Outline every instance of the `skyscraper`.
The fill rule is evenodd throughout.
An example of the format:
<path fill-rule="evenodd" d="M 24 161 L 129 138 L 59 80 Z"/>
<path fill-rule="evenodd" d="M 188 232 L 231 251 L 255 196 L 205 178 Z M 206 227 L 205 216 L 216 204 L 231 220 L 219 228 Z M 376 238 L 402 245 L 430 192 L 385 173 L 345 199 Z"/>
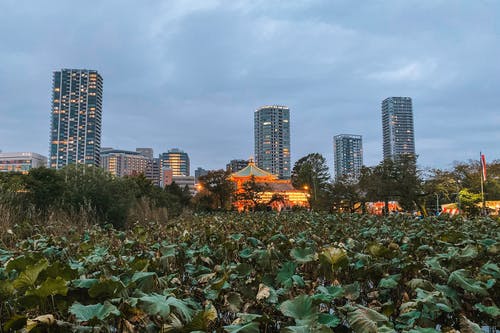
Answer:
<path fill-rule="evenodd" d="M 353 179 L 357 179 L 360 175 L 361 168 L 363 164 L 362 141 L 362 136 L 358 135 L 345 134 L 342 134 L 334 136 L 334 155 L 335 179 L 337 180 L 344 176 Z"/>
<path fill-rule="evenodd" d="M 161 169 L 168 168 L 173 170 L 173 176 L 190 176 L 190 162 L 188 154 L 181 150 L 177 148 L 172 148 L 168 152 L 160 154 Z"/>
<path fill-rule="evenodd" d="M 100 74 L 96 70 L 74 69 L 63 69 L 53 73 L 52 102 L 50 140 L 50 154 L 49 167 L 58 169 L 70 164 L 81 164 L 99 166 L 100 162 L 103 80 Z"/>
<path fill-rule="evenodd" d="M 289 179 L 291 174 L 290 165 L 290 112 L 288 107 L 276 105 L 264 106 L 256 110 L 254 114 L 255 161 L 258 167 L 278 176 L 281 179 Z"/>
<path fill-rule="evenodd" d="M 412 101 L 410 97 L 389 97 L 382 101 L 382 115 L 383 137 L 383 155 L 384 159 L 394 159 L 400 155 L 410 155 L 415 156 L 414 130 L 413 121 Z"/>

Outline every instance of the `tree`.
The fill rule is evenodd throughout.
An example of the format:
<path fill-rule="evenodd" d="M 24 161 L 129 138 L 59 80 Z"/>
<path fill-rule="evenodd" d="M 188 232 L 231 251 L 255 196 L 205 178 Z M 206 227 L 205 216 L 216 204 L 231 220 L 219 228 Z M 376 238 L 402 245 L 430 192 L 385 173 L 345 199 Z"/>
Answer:
<path fill-rule="evenodd" d="M 356 211 L 356 205 L 361 201 L 361 197 L 359 191 L 358 183 L 347 177 L 341 177 L 335 181 L 332 185 L 331 192 L 331 196 L 333 203 L 334 208 L 337 210 L 347 211 L 352 213 Z"/>
<path fill-rule="evenodd" d="M 254 210 L 260 207 L 261 203 L 260 202 L 262 197 L 261 195 L 268 187 L 264 184 L 256 182 L 255 178 L 256 177 L 252 175 L 249 181 L 243 183 L 241 190 L 236 194 L 236 200 L 243 202 L 247 205 L 246 206 L 250 207 Z"/>
<path fill-rule="evenodd" d="M 30 171 L 25 179 L 25 187 L 28 199 L 40 212 L 47 213 L 49 209 L 60 205 L 61 200 L 64 190 L 64 180 L 56 170 L 42 167 L 31 169 Z"/>
<path fill-rule="evenodd" d="M 217 203 L 217 208 L 222 209 L 230 209 L 230 204 L 231 198 L 234 192 L 235 188 L 234 184 L 229 179 L 230 172 L 222 170 L 217 170 L 209 171 L 206 175 L 199 177 L 198 181 L 201 187 L 202 191 L 208 191 L 211 196 L 213 196 L 213 201 Z"/>
<path fill-rule="evenodd" d="M 319 208 L 318 205 L 324 199 L 330 178 L 325 158 L 320 153 L 311 153 L 298 160 L 295 164 L 292 171 L 292 185 L 296 188 L 308 190 L 310 195 L 310 204 L 312 208 Z"/>
<path fill-rule="evenodd" d="M 364 194 L 365 200 L 372 201 L 384 201 L 385 204 L 384 213 L 388 215 L 388 202 L 391 200 L 397 200 L 405 210 L 413 210 L 415 206 L 422 210 L 420 199 L 422 195 L 422 183 L 416 165 L 416 158 L 408 155 L 402 155 L 395 160 L 387 159 L 383 160 L 379 165 L 370 168 L 362 167 L 359 183 L 360 189 Z"/>
<path fill-rule="evenodd" d="M 481 210 L 479 204 L 481 203 L 482 199 L 481 194 L 479 193 L 474 193 L 470 191 L 467 189 L 462 189 L 459 193 L 460 206 L 464 213 L 468 215 L 477 215 L 479 214 Z"/>

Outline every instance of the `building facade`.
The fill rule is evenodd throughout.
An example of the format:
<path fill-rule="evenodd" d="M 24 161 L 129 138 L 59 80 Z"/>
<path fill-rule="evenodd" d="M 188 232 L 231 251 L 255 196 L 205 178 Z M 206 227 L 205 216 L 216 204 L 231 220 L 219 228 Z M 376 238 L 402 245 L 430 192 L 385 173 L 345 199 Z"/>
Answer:
<path fill-rule="evenodd" d="M 18 172 L 26 174 L 30 170 L 34 168 L 43 167 L 47 167 L 47 158 L 39 154 L 31 152 L 8 152 L 4 153 L 0 153 L 0 172 Z"/>
<path fill-rule="evenodd" d="M 265 106 L 261 107 L 254 112 L 254 133 L 255 161 L 258 167 L 268 172 L 277 176 L 281 179 L 290 179 L 291 174 L 290 157 L 290 109 L 285 106 L 273 105 L 271 106 Z"/>
<path fill-rule="evenodd" d="M 389 97 L 382 101 L 382 116 L 383 138 L 383 155 L 384 159 L 394 159 L 401 155 L 408 155 L 415 156 L 415 150 L 414 129 L 413 118 L 412 99 L 409 97 Z"/>
<path fill-rule="evenodd" d="M 167 168 L 172 170 L 174 176 L 190 176 L 190 162 L 189 157 L 187 153 L 177 148 L 172 148 L 168 152 L 160 154 L 161 169 Z"/>
<path fill-rule="evenodd" d="M 243 169 L 247 166 L 249 162 L 248 160 L 238 159 L 232 159 L 226 166 L 226 170 L 231 173 L 237 172 Z"/>
<path fill-rule="evenodd" d="M 109 150 L 107 149 L 101 153 L 101 167 L 112 174 L 118 177 L 129 176 L 143 174 L 146 176 L 146 173 L 150 159 L 148 157 L 144 156 L 139 153 L 134 151 L 130 151 L 114 149 Z"/>
<path fill-rule="evenodd" d="M 342 134 L 334 136 L 334 159 L 335 179 L 338 180 L 344 177 L 351 179 L 359 179 L 360 174 L 363 163 L 362 136 L 358 135 L 345 134 Z"/>
<path fill-rule="evenodd" d="M 154 155 L 154 153 L 153 148 L 136 148 L 136 152 L 137 152 L 144 156 L 150 158 L 148 159 L 153 159 Z"/>
<path fill-rule="evenodd" d="M 53 73 L 52 100 L 50 139 L 50 154 L 49 167 L 58 169 L 71 164 L 80 164 L 96 166 L 100 165 L 101 124 L 102 120 L 102 105 L 103 83 L 101 75 L 96 70 L 72 69 L 63 69 Z"/>
<path fill-rule="evenodd" d="M 161 186 L 161 174 L 160 159 L 158 158 L 151 158 L 153 159 L 148 159 L 148 165 L 146 169 L 145 175 L 147 179 L 151 180 L 153 184 L 157 186 Z"/>
<path fill-rule="evenodd" d="M 209 170 L 204 169 L 200 167 L 198 167 L 195 171 L 195 180 L 196 184 L 198 182 L 198 178 L 204 176 L 208 174 Z"/>

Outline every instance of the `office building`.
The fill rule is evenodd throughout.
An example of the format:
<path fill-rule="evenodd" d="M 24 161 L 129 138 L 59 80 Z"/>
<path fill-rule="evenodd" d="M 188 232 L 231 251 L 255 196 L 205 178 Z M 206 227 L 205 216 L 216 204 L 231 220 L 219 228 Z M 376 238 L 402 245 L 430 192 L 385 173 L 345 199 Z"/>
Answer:
<path fill-rule="evenodd" d="M 166 168 L 172 169 L 174 176 L 190 176 L 190 162 L 188 154 L 181 150 L 177 148 L 172 148 L 168 152 L 160 154 L 161 169 Z"/>
<path fill-rule="evenodd" d="M 118 177 L 137 175 L 142 174 L 146 175 L 146 172 L 150 159 L 135 151 L 130 151 L 114 149 L 104 149 L 101 154 L 101 167 L 112 174 Z"/>
<path fill-rule="evenodd" d="M 50 156 L 49 167 L 58 169 L 71 164 L 80 164 L 96 166 L 100 166 L 100 156 L 102 108 L 103 81 L 100 74 L 94 70 L 70 69 L 64 69 L 53 72 L 52 102 L 50 138 Z"/>
<path fill-rule="evenodd" d="M 31 152 L 7 152 L 5 153 L 0 153 L 0 172 L 18 172 L 26 174 L 33 168 L 43 167 L 47 167 L 47 158 L 39 154 Z"/>
<path fill-rule="evenodd" d="M 148 159 L 148 163 L 145 174 L 146 178 L 152 181 L 153 184 L 157 186 L 161 186 L 161 174 L 160 159 L 158 158 L 154 158 L 152 159 Z"/>
<path fill-rule="evenodd" d="M 290 157 L 290 112 L 288 107 L 276 105 L 266 106 L 261 107 L 254 112 L 254 125 L 255 161 L 258 167 L 272 174 L 277 176 L 281 179 L 290 179 L 291 174 Z"/>
<path fill-rule="evenodd" d="M 335 179 L 338 180 L 345 177 L 352 179 L 359 179 L 360 174 L 363 163 L 362 140 L 362 136 L 358 135 L 345 134 L 342 134 L 334 136 L 334 159 Z"/>
<path fill-rule="evenodd" d="M 207 175 L 209 171 L 200 167 L 198 167 L 195 171 L 195 181 L 197 184 L 199 177 Z"/>
<path fill-rule="evenodd" d="M 415 156 L 414 128 L 413 121 L 412 101 L 410 97 L 388 97 L 382 103 L 382 116 L 383 138 L 383 155 L 384 159 L 394 159 L 398 156 L 403 155 L 408 155 Z"/>
<path fill-rule="evenodd" d="M 248 160 L 238 159 L 232 159 L 226 166 L 226 170 L 230 172 L 231 173 L 237 172 L 243 169 L 247 166 L 249 162 Z"/>

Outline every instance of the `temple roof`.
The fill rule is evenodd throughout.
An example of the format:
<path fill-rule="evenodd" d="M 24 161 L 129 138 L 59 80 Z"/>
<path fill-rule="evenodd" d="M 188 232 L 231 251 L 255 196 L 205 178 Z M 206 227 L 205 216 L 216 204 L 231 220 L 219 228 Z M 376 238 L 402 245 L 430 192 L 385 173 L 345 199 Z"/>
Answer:
<path fill-rule="evenodd" d="M 276 176 L 268 172 L 257 167 L 253 161 L 250 161 L 246 167 L 239 171 L 232 174 L 231 177 L 235 178 L 242 177 L 252 177 L 250 176 L 259 177 L 263 177 L 275 179 L 277 178 Z"/>

